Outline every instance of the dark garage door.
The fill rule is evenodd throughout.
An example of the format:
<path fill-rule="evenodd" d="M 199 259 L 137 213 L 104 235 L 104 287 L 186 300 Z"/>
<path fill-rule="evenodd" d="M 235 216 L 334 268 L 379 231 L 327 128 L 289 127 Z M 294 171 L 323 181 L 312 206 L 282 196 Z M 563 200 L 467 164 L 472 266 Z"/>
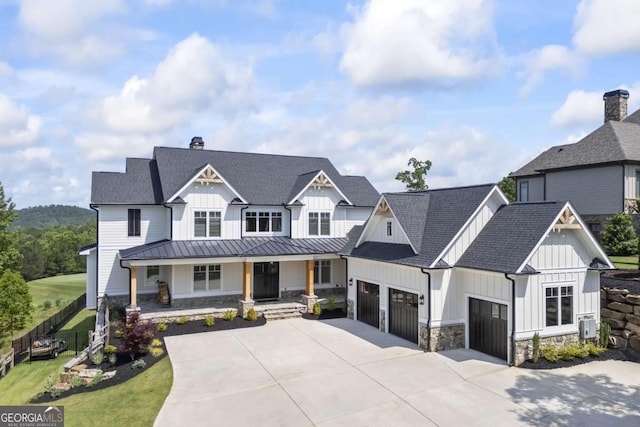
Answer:
<path fill-rule="evenodd" d="M 389 291 L 389 332 L 393 334 L 406 339 L 417 344 L 418 336 L 418 295 L 413 293 L 406 292 L 390 288 Z"/>
<path fill-rule="evenodd" d="M 477 350 L 507 361 L 508 324 L 507 315 L 508 311 L 506 305 L 499 304 L 473 298 L 469 298 L 469 344 L 470 348 Z"/>
<path fill-rule="evenodd" d="M 362 281 L 358 281 L 358 298 L 357 303 L 358 309 L 357 318 L 361 321 L 373 326 L 379 329 L 379 285 L 369 283 Z"/>

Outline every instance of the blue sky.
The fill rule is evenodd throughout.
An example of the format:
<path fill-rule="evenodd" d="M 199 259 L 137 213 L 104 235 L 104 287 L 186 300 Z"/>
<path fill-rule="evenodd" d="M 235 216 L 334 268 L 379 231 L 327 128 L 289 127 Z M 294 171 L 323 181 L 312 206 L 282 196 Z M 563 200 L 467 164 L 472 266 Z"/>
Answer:
<path fill-rule="evenodd" d="M 495 182 L 550 146 L 575 141 L 603 124 L 603 92 L 621 87 L 630 90 L 630 113 L 640 108 L 640 2 L 633 0 L 536 1 L 506 0 L 283 1 L 206 0 L 102 0 L 94 3 L 81 0 L 0 0 L 0 181 L 19 208 L 55 203 L 89 206 L 91 170 L 123 171 L 126 157 L 149 157 L 155 145 L 186 147 L 192 135 L 202 136 L 210 149 L 318 156 L 329 157 L 343 174 L 366 175 L 379 191 L 402 191 L 403 185 L 393 179 L 412 156 L 434 162 L 427 181 L 431 188 Z"/>

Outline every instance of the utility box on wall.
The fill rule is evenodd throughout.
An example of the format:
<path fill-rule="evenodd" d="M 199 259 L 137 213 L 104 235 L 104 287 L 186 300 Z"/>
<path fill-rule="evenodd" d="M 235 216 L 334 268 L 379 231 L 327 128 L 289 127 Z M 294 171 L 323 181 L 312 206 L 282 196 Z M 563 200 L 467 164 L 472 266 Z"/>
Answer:
<path fill-rule="evenodd" d="M 588 339 L 596 337 L 596 323 L 594 319 L 586 319 L 584 320 L 580 320 L 579 325 L 579 333 L 580 339 Z"/>

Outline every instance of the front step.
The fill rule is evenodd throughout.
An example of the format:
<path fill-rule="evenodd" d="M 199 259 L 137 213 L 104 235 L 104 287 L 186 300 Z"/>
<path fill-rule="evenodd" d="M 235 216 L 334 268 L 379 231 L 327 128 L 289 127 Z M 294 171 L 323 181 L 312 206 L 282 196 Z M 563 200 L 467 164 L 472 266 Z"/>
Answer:
<path fill-rule="evenodd" d="M 256 312 L 262 313 L 267 321 L 301 317 L 305 307 L 303 304 L 297 303 L 277 303 L 275 304 L 270 304 L 260 305 L 255 307 Z"/>

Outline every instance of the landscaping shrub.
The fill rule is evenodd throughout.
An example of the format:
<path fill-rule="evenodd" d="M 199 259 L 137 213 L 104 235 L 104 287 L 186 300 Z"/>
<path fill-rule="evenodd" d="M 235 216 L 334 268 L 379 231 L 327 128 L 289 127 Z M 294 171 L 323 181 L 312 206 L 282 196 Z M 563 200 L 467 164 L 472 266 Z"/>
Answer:
<path fill-rule="evenodd" d="M 63 302 L 59 297 L 57 300 L 56 298 L 55 304 L 57 308 L 58 308 L 62 307 L 63 303 Z"/>
<path fill-rule="evenodd" d="M 555 362 L 559 359 L 557 347 L 550 345 L 548 345 L 542 348 L 542 356 L 547 360 L 551 362 Z"/>
<path fill-rule="evenodd" d="M 335 308 L 335 298 L 332 296 L 328 298 L 327 303 L 327 308 L 329 311 L 333 311 Z"/>
<path fill-rule="evenodd" d="M 228 309 L 225 313 L 223 319 L 224 317 L 224 320 L 230 321 L 234 319 L 236 317 L 237 311 L 232 309 Z"/>
<path fill-rule="evenodd" d="M 608 219 L 602 228 L 600 236 L 602 245 L 605 251 L 608 255 L 621 256 L 625 256 L 634 254 L 638 247 L 637 237 L 633 225 L 630 214 L 618 213 Z"/>
<path fill-rule="evenodd" d="M 109 353 L 108 356 L 108 360 L 110 365 L 115 365 L 117 361 L 117 356 L 115 352 L 113 353 Z"/>
<path fill-rule="evenodd" d="M 318 316 L 322 313 L 322 309 L 319 303 L 317 301 L 313 306 L 313 314 L 317 316 Z"/>
<path fill-rule="evenodd" d="M 183 316 L 179 317 L 176 323 L 179 325 L 183 325 L 187 322 L 187 318 L 186 316 Z"/>
<path fill-rule="evenodd" d="M 540 337 L 538 333 L 536 332 L 533 337 L 533 351 L 532 358 L 534 363 L 538 361 L 540 354 Z"/>
<path fill-rule="evenodd" d="M 104 348 L 104 353 L 107 354 L 111 354 L 116 352 L 117 351 L 117 347 L 113 345 L 106 345 Z"/>
<path fill-rule="evenodd" d="M 255 309 L 252 308 L 247 311 L 247 313 L 246 320 L 251 321 L 256 321 L 257 319 L 257 311 L 256 313 Z"/>
<path fill-rule="evenodd" d="M 163 322 L 157 324 L 156 328 L 158 332 L 165 332 L 168 328 L 168 327 L 167 323 Z"/>
<path fill-rule="evenodd" d="M 204 318 L 205 322 L 205 326 L 210 327 L 214 326 L 215 322 L 215 318 L 212 316 L 208 316 Z"/>
<path fill-rule="evenodd" d="M 87 387 L 91 387 L 103 380 L 104 374 L 100 369 L 94 377 L 93 377 L 90 382 L 87 383 Z"/>
<path fill-rule="evenodd" d="M 45 392 L 49 392 L 51 391 L 51 387 L 57 383 L 56 379 L 53 374 L 50 374 L 47 378 L 45 382 L 44 387 Z"/>
<path fill-rule="evenodd" d="M 583 344 L 577 343 L 571 343 L 564 345 L 558 349 L 558 357 L 562 360 L 568 361 L 572 360 L 576 357 L 582 358 L 587 357 L 589 353 L 587 348 Z"/>
<path fill-rule="evenodd" d="M 596 345 L 592 342 L 587 342 L 586 347 L 590 356 L 598 357 L 599 356 L 606 351 L 606 348 L 601 347 Z"/>
<path fill-rule="evenodd" d="M 151 355 L 156 358 L 159 357 L 160 357 L 164 354 L 164 350 L 162 348 L 158 347 L 152 347 L 150 351 Z M 142 360 L 141 358 L 140 360 Z"/>
<path fill-rule="evenodd" d="M 135 370 L 136 369 L 142 369 L 146 367 L 146 361 L 145 363 L 144 359 L 139 359 L 137 360 L 136 360 L 132 363 L 131 368 Z"/>
<path fill-rule="evenodd" d="M 92 355 L 91 360 L 93 364 L 98 366 L 103 363 L 104 359 L 104 354 L 100 351 L 99 351 Z"/>
<path fill-rule="evenodd" d="M 121 329 L 117 329 L 115 332 L 115 337 L 118 338 L 123 338 L 125 335 L 125 331 Z"/>
<path fill-rule="evenodd" d="M 142 353 L 146 352 L 148 347 L 154 338 L 153 330 L 152 332 L 150 325 L 139 320 L 139 313 L 134 312 L 124 321 L 120 328 L 126 333 L 118 345 L 118 350 L 129 355 L 132 360 L 134 359 L 137 353 Z"/>
<path fill-rule="evenodd" d="M 151 346 L 154 347 L 162 347 L 162 341 L 160 339 L 154 338 L 151 343 Z"/>
<path fill-rule="evenodd" d="M 84 380 L 77 375 L 75 375 L 70 379 L 69 384 L 72 388 L 81 387 L 79 386 L 84 386 L 85 384 Z"/>
<path fill-rule="evenodd" d="M 51 309 L 52 305 L 52 302 L 49 300 L 45 300 L 43 303 L 43 308 L 44 310 L 48 310 Z"/>
<path fill-rule="evenodd" d="M 611 327 L 607 322 L 601 321 L 600 324 L 600 343 L 599 341 L 600 347 L 601 347 L 605 349 L 608 347 L 609 340 L 611 333 Z"/>

